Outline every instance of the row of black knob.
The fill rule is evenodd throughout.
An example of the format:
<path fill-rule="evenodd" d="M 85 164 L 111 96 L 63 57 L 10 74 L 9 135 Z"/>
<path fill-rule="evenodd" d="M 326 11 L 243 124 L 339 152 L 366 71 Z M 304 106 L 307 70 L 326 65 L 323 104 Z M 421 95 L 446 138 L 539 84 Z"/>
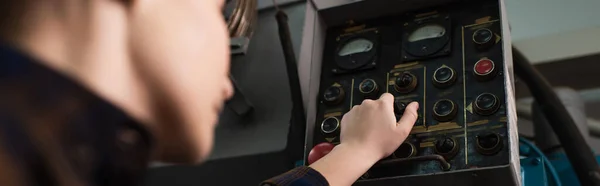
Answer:
<path fill-rule="evenodd" d="M 478 114 L 485 116 L 493 114 L 498 110 L 500 106 L 500 102 L 497 96 L 493 94 L 489 93 L 483 93 L 478 96 L 475 100 L 473 106 L 473 111 Z M 447 99 L 443 99 L 434 103 L 433 110 L 433 118 L 441 122 L 445 122 L 450 121 L 456 117 L 458 109 L 456 104 L 451 100 Z M 339 128 L 340 124 L 340 120 L 336 117 L 327 117 L 321 124 L 321 128 L 322 132 L 327 134 L 335 132 Z M 395 101 L 394 106 L 394 110 L 395 114 L 399 116 L 403 114 L 407 105 L 407 103 L 400 101 Z"/>
<path fill-rule="evenodd" d="M 475 136 L 475 147 L 476 151 L 484 155 L 494 155 L 498 153 L 503 147 L 503 142 L 501 136 L 496 133 L 486 133 Z M 460 148 L 460 144 L 453 138 L 449 137 L 444 138 L 439 140 L 434 141 L 434 152 L 442 156 L 447 159 L 452 159 L 458 152 Z M 414 144 L 408 142 L 404 142 L 393 154 L 393 158 L 407 158 L 415 156 L 418 154 L 418 151 Z"/>
<path fill-rule="evenodd" d="M 500 106 L 500 102 L 497 96 L 493 94 L 489 93 L 483 93 L 478 96 L 475 100 L 473 106 L 473 111 L 478 114 L 485 116 L 493 114 L 498 110 Z M 457 114 L 458 108 L 457 104 L 451 100 L 447 99 L 442 99 L 433 104 L 433 118 L 441 122 L 445 122 L 450 121 L 455 118 Z M 339 128 L 339 119 L 336 117 L 329 117 L 324 120 L 321 124 L 321 128 L 324 133 L 331 133 Z M 396 115 L 400 116 L 403 114 L 408 103 L 400 101 L 395 101 L 394 106 L 394 111 Z"/>
<path fill-rule="evenodd" d="M 442 66 L 435 71 L 433 77 L 433 85 L 439 88 L 446 88 L 451 86 L 456 82 L 457 76 L 455 70 L 447 66 Z M 394 81 L 394 89 L 400 93 L 409 93 L 415 90 L 418 84 L 418 78 L 413 74 L 409 72 L 402 72 Z M 478 80 L 482 80 L 483 81 L 488 80 L 494 77 L 496 73 L 494 62 L 489 59 L 480 59 L 474 66 L 473 71 Z M 345 96 L 344 88 L 340 85 L 335 85 L 325 89 L 323 96 L 324 103 L 328 105 L 336 105 L 342 102 Z M 379 87 L 374 79 L 364 79 L 359 85 L 359 91 L 363 94 L 365 98 L 375 98 L 379 93 Z"/>
<path fill-rule="evenodd" d="M 474 112 L 480 115 L 486 116 L 493 114 L 498 110 L 500 106 L 500 102 L 497 96 L 493 94 L 489 93 L 483 93 L 478 96 L 475 100 L 473 107 Z M 447 99 L 442 99 L 433 104 L 433 118 L 439 121 L 444 122 L 452 120 L 456 116 L 458 109 L 456 103 L 451 100 Z M 394 111 L 396 115 L 402 115 L 407 105 L 407 103 L 400 101 L 396 101 L 394 105 Z"/>

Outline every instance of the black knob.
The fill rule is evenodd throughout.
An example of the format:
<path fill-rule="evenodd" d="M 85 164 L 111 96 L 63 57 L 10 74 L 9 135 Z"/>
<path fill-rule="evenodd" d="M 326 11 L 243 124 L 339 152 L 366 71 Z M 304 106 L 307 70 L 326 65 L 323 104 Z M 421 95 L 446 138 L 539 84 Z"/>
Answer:
<path fill-rule="evenodd" d="M 452 101 L 447 99 L 443 99 L 443 100 L 438 101 L 434 104 L 433 109 L 433 115 L 434 119 L 435 119 L 442 122 L 450 121 L 450 120 L 454 119 L 457 113 L 457 105 Z"/>
<path fill-rule="evenodd" d="M 447 159 L 449 159 L 453 157 L 457 154 L 458 150 L 458 144 L 455 139 L 449 137 L 445 137 L 445 138 L 436 141 L 435 144 L 435 149 L 434 149 L 436 153 L 441 155 L 445 157 Z"/>
<path fill-rule="evenodd" d="M 329 117 L 324 120 L 323 120 L 321 124 L 321 128 L 322 132 L 327 134 L 335 132 L 340 126 L 340 122 L 338 118 L 336 117 Z"/>
<path fill-rule="evenodd" d="M 409 72 L 404 72 L 401 74 L 395 80 L 395 84 L 394 86 L 395 90 L 401 93 L 407 93 L 411 92 L 416 89 L 417 83 L 418 81 L 416 76 L 413 74 Z"/>
<path fill-rule="evenodd" d="M 411 143 L 409 142 L 405 142 L 393 153 L 396 158 L 407 158 L 415 156 L 417 154 L 417 150 L 415 146 Z"/>
<path fill-rule="evenodd" d="M 477 114 L 485 116 L 494 114 L 498 110 L 500 105 L 499 100 L 494 94 L 488 93 L 483 93 L 478 96 L 475 101 L 474 106 L 474 110 Z"/>
<path fill-rule="evenodd" d="M 394 104 L 394 110 L 395 114 L 399 115 L 403 115 L 404 112 L 407 106 L 407 104 L 401 101 L 397 101 L 397 99 Z"/>
<path fill-rule="evenodd" d="M 372 79 L 364 79 L 359 85 L 359 91 L 364 94 L 365 97 L 369 98 L 376 97 L 379 91 L 379 89 L 377 83 Z"/>
<path fill-rule="evenodd" d="M 476 45 L 477 49 L 482 50 L 488 49 L 492 46 L 494 45 L 496 37 L 495 38 L 494 32 L 487 28 L 483 28 L 476 30 L 473 34 L 472 39 L 473 41 Z"/>
<path fill-rule="evenodd" d="M 407 103 L 400 101 L 396 100 L 394 103 L 394 112 L 396 117 L 396 121 L 400 121 L 399 120 L 402 116 L 407 106 Z"/>
<path fill-rule="evenodd" d="M 331 86 L 324 91 L 323 97 L 325 104 L 330 105 L 336 105 L 342 102 L 345 96 L 345 92 L 343 88 L 340 86 Z"/>
<path fill-rule="evenodd" d="M 493 155 L 497 153 L 502 149 L 503 143 L 501 138 L 498 134 L 494 133 L 485 133 L 476 136 L 476 150 L 480 153 L 484 155 Z"/>
<path fill-rule="evenodd" d="M 445 66 L 439 68 L 434 72 L 433 79 L 433 85 L 439 88 L 445 88 L 450 86 L 453 85 L 457 78 L 456 72 L 452 68 Z"/>

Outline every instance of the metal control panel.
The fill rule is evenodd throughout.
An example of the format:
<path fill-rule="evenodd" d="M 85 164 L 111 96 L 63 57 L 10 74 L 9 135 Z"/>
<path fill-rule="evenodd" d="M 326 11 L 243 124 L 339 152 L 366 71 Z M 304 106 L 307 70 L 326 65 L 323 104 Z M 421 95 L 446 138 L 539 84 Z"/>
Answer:
<path fill-rule="evenodd" d="M 513 130 L 508 119 L 512 100 L 509 68 L 512 62 L 507 57 L 504 34 L 505 28 L 500 1 L 487 1 L 456 2 L 359 21 L 349 20 L 344 24 L 328 27 L 324 36 L 318 92 L 314 104 L 316 112 L 307 136 L 307 154 L 312 147 L 321 143 L 340 144 L 340 120 L 346 112 L 366 99 L 376 99 L 382 94 L 388 92 L 395 96 L 394 110 L 398 120 L 409 102 L 419 102 L 418 119 L 407 140 L 390 156 L 380 161 L 364 175 L 357 184 L 409 183 L 419 176 L 460 174 L 457 178 L 471 177 L 479 171 L 501 170 L 496 176 L 515 177 L 513 157 L 514 151 Z M 512 179 L 507 179 L 503 184 L 512 183 Z M 477 183 L 462 181 L 452 183 Z"/>

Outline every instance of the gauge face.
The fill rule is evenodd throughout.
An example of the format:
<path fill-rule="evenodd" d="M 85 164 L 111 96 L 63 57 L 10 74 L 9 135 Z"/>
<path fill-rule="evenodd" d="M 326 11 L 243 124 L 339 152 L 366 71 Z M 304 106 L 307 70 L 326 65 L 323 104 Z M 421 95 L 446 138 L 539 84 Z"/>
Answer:
<path fill-rule="evenodd" d="M 358 37 L 353 37 L 341 40 L 339 43 L 335 53 L 334 52 L 336 63 L 340 70 L 356 70 L 369 64 L 375 60 L 377 51 L 377 46 L 376 39 L 371 35 L 366 34 Z"/>
<path fill-rule="evenodd" d="M 361 38 L 350 41 L 346 44 L 339 50 L 338 55 L 341 56 L 346 56 L 356 54 L 363 53 L 371 51 L 374 47 L 374 43 L 369 40 Z"/>
<path fill-rule="evenodd" d="M 446 30 L 443 26 L 435 24 L 430 24 L 421 27 L 417 29 L 409 35 L 408 40 L 410 42 L 422 41 L 423 40 L 435 38 L 439 38 L 445 35 L 446 34 Z"/>

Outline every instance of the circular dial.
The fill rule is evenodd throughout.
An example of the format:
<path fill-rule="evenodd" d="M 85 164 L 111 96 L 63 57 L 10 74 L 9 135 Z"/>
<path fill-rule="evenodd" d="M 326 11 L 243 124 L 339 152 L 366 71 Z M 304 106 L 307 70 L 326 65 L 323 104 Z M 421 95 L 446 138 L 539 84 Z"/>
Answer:
<path fill-rule="evenodd" d="M 443 99 L 435 103 L 433 107 L 433 115 L 434 119 L 435 119 L 442 122 L 450 121 L 451 120 L 456 116 L 457 112 L 457 105 L 452 101 L 447 99 Z"/>
<path fill-rule="evenodd" d="M 396 158 L 408 158 L 416 155 L 417 154 L 417 150 L 415 146 L 412 144 L 408 142 L 404 142 L 404 143 L 400 145 L 398 149 L 393 153 Z"/>
<path fill-rule="evenodd" d="M 329 117 L 324 120 L 323 120 L 321 124 L 321 128 L 322 132 L 327 134 L 335 132 L 339 127 L 340 126 L 340 122 L 338 118 L 337 120 L 337 117 Z"/>
<path fill-rule="evenodd" d="M 418 81 L 416 76 L 413 74 L 409 72 L 404 72 L 401 74 L 395 79 L 395 83 L 394 86 L 395 90 L 401 93 L 407 93 L 411 92 L 416 88 L 417 84 Z"/>
<path fill-rule="evenodd" d="M 329 105 L 336 105 L 342 102 L 345 96 L 345 92 L 342 87 L 338 86 L 331 86 L 324 91 L 323 98 L 326 104 Z"/>
<path fill-rule="evenodd" d="M 360 38 L 349 41 L 348 43 L 347 43 L 339 50 L 338 55 L 341 56 L 346 56 L 354 54 L 362 53 L 371 51 L 374 47 L 374 43 L 369 40 L 361 38 Z"/>
<path fill-rule="evenodd" d="M 443 26 L 435 24 L 430 24 L 418 28 L 409 35 L 408 40 L 410 42 L 414 42 L 429 39 L 435 38 L 439 38 L 445 35 L 446 34 L 446 30 Z"/>
<path fill-rule="evenodd" d="M 490 47 L 494 44 L 495 41 L 494 40 L 495 37 L 493 32 L 489 29 L 485 28 L 483 28 L 476 30 L 473 34 L 472 39 L 473 41 L 479 49 L 486 49 Z"/>
<path fill-rule="evenodd" d="M 444 138 L 435 142 L 434 151 L 438 154 L 442 155 L 443 156 L 447 159 L 449 159 L 456 155 L 458 151 L 458 144 L 455 139 L 448 137 L 446 137 Z"/>
<path fill-rule="evenodd" d="M 457 80 L 456 73 L 452 68 L 445 66 L 444 66 L 439 68 L 434 72 L 433 79 L 433 83 L 436 87 L 441 88 L 445 88 L 450 86 Z"/>
<path fill-rule="evenodd" d="M 502 149 L 503 143 L 501 138 L 498 134 L 494 133 L 485 133 L 476 136 L 476 150 L 482 154 L 487 155 L 493 155 L 497 153 Z"/>
<path fill-rule="evenodd" d="M 376 55 L 376 43 L 372 40 L 366 39 L 368 38 L 359 37 L 357 38 L 351 38 L 342 42 L 338 47 L 335 57 L 336 62 L 339 68 L 346 70 L 352 70 L 357 69 L 366 65 L 373 61 Z"/>
<path fill-rule="evenodd" d="M 484 93 L 482 94 L 481 94 L 476 98 L 474 106 L 474 110 L 477 114 L 486 116 L 489 115 L 494 114 L 499 108 L 500 103 L 499 102 L 498 98 L 493 94 L 489 93 Z"/>
<path fill-rule="evenodd" d="M 379 91 L 377 83 L 372 79 L 364 79 L 359 85 L 359 91 L 364 94 L 368 97 L 376 95 L 378 92 Z"/>

